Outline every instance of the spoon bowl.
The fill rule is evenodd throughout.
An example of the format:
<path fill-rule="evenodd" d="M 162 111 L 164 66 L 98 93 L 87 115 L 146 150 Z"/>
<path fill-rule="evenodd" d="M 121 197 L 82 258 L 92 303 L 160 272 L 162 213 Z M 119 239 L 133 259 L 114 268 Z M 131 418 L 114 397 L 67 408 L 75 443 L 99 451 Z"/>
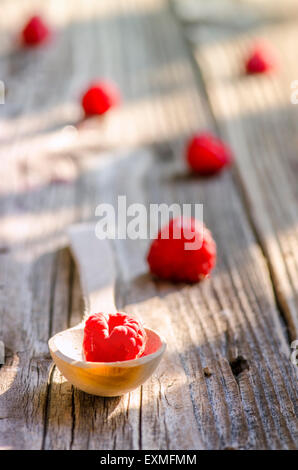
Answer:
<path fill-rule="evenodd" d="M 77 388 L 90 394 L 109 397 L 122 395 L 136 388 L 145 382 L 151 375 L 158 365 L 166 348 L 166 343 L 158 333 L 146 327 L 147 341 L 145 351 L 142 357 L 133 360 L 114 362 L 89 362 L 84 360 L 83 351 L 84 320 L 77 325 L 58 333 L 49 340 L 49 348 L 53 360 L 64 377 Z M 118 311 L 115 305 L 115 289 L 116 275 L 114 255 L 108 240 L 97 238 L 94 224 L 79 224 L 70 227 L 68 231 L 70 247 L 79 270 L 85 305 L 85 320 L 91 312 L 114 312 Z"/>
<path fill-rule="evenodd" d="M 52 358 L 58 368 L 64 377 L 73 385 L 79 389 L 90 394 L 108 397 L 119 396 L 131 391 L 144 383 L 152 374 L 158 365 L 166 348 L 166 344 L 162 337 L 157 333 L 149 328 L 145 328 L 147 335 L 147 342 L 145 351 L 142 357 L 132 360 L 106 363 L 102 362 L 89 362 L 84 360 L 82 347 L 84 330 L 82 324 L 72 328 L 68 329 L 57 334 L 49 340 L 49 347 Z"/>

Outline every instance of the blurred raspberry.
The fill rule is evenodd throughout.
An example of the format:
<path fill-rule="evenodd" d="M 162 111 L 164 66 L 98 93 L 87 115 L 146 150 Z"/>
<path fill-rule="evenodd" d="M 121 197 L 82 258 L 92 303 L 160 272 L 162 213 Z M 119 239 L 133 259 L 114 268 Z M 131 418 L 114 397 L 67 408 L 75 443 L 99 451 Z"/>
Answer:
<path fill-rule="evenodd" d="M 276 61 L 273 52 L 268 44 L 263 43 L 255 46 L 246 61 L 245 66 L 247 74 L 252 74 L 267 73 L 274 69 L 276 65 Z"/>
<path fill-rule="evenodd" d="M 100 115 L 105 114 L 109 109 L 119 104 L 120 100 L 120 94 L 118 90 L 114 84 L 101 81 L 92 83 L 89 88 L 84 94 L 82 98 L 82 106 L 85 112 L 85 116 Z"/>
<path fill-rule="evenodd" d="M 36 15 L 31 18 L 28 22 L 23 29 L 21 34 L 22 38 L 24 44 L 30 46 L 35 46 L 40 44 L 46 41 L 50 35 L 50 31 L 47 25 L 46 25 L 41 17 Z"/>
<path fill-rule="evenodd" d="M 134 359 L 140 357 L 144 352 L 147 338 L 145 330 L 137 319 L 124 313 L 119 312 L 114 314 L 94 313 L 87 319 L 84 330 L 83 348 L 85 359 L 92 362 L 109 362 L 124 361 Z"/>
<path fill-rule="evenodd" d="M 207 175 L 215 173 L 221 170 L 225 166 L 230 164 L 232 160 L 232 153 L 228 146 L 216 137 L 209 133 L 200 133 L 193 136 L 188 143 L 186 151 L 186 155 L 187 161 L 191 169 L 195 172 L 202 175 Z"/>
<path fill-rule="evenodd" d="M 216 245 L 209 230 L 199 221 L 194 218 L 179 217 L 171 220 L 168 226 L 164 226 L 160 231 L 157 238 L 152 242 L 147 259 L 151 272 L 160 278 L 180 282 L 197 282 L 207 277 L 215 265 L 216 259 Z M 185 244 L 192 244 L 192 249 L 187 249 Z"/>

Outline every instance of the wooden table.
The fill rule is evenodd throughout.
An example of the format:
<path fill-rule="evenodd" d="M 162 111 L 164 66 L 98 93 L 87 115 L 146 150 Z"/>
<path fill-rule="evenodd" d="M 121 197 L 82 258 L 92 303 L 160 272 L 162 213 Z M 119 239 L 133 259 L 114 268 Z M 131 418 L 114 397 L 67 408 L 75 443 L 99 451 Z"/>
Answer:
<path fill-rule="evenodd" d="M 298 78 L 296 46 L 298 38 L 298 24 L 290 1 L 282 2 L 281 15 L 274 8 L 252 9 L 252 17 L 237 15 L 238 1 L 219 18 L 204 9 L 209 2 L 197 2 L 198 14 L 187 15 L 192 4 L 162 0 L 75 0 L 31 1 L 3 0 L 1 4 L 0 77 L 6 87 L 6 105 L 0 105 L 1 170 L 0 277 L 0 338 L 5 344 L 5 363 L 0 369 L 0 448 L 9 449 L 290 449 L 297 447 L 297 367 L 290 362 L 290 343 L 298 337 L 298 264 L 297 233 L 298 223 L 297 186 L 298 106 L 291 104 L 291 82 Z M 126 195 L 129 203 L 204 203 L 204 220 L 217 241 L 218 263 L 211 279 L 197 285 L 180 286 L 155 281 L 149 276 L 145 259 L 149 240 L 118 240 L 113 242 L 118 261 L 117 306 L 140 314 L 146 324 L 159 330 L 168 340 L 168 352 L 153 377 L 140 388 L 121 398 L 98 398 L 74 389 L 52 365 L 46 341 L 52 334 L 80 321 L 83 308 L 78 274 L 66 243 L 65 230 L 70 223 L 96 219 L 95 208 L 100 202 L 116 203 L 118 195 Z M 196 129 L 216 131 L 232 145 L 236 165 L 214 178 L 200 179 L 188 176 L 182 156 L 186 138 Z M 79 95 L 93 77 L 113 78 L 123 93 L 123 104 L 103 120 L 81 121 Z M 275 46 L 282 66 L 271 76 L 246 77 L 240 72 L 244 56 L 254 39 L 264 34 Z M 57 30 L 52 42 L 41 49 L 22 51 L 15 42 L 15 35 L 26 17 L 39 6 Z"/>

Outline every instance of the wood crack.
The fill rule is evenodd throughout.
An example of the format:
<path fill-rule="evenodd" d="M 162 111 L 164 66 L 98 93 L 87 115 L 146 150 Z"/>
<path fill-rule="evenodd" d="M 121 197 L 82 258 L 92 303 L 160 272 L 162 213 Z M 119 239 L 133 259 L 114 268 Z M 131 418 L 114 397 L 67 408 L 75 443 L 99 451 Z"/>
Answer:
<path fill-rule="evenodd" d="M 53 325 L 54 305 L 55 291 L 56 287 L 56 283 L 58 268 L 58 255 L 57 253 L 53 256 L 52 271 L 50 290 L 49 309 L 49 329 L 48 327 L 49 334 L 49 338 L 52 336 L 53 332 Z"/>
<path fill-rule="evenodd" d="M 71 450 L 73 445 L 75 432 L 76 420 L 75 399 L 75 395 L 74 397 L 75 391 L 74 393 L 74 388 L 72 385 L 71 389 L 72 393 L 71 398 L 71 417 L 72 421 L 71 426 L 71 435 L 70 444 L 70 448 Z"/>
<path fill-rule="evenodd" d="M 143 386 L 141 386 L 140 389 L 140 400 L 139 417 L 139 435 L 138 442 L 139 450 L 142 450 L 142 414 L 143 396 Z"/>
<path fill-rule="evenodd" d="M 45 395 L 44 413 L 43 424 L 44 422 L 43 428 L 43 432 L 41 450 L 45 450 L 45 444 L 47 435 L 48 427 L 48 422 L 49 412 L 51 400 L 51 387 L 53 376 L 56 367 L 53 363 L 52 365 L 49 374 L 48 380 L 47 383 Z"/>

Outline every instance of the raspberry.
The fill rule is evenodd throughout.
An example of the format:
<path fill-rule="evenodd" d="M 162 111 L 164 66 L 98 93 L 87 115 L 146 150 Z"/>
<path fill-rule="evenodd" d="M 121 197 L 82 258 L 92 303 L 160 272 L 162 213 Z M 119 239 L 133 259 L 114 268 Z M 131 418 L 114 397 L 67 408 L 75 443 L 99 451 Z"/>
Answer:
<path fill-rule="evenodd" d="M 88 90 L 84 94 L 82 98 L 82 106 L 85 112 L 85 116 L 100 115 L 105 114 L 110 108 L 118 104 L 120 100 L 120 95 L 115 85 L 105 82 L 96 82 L 91 84 Z"/>
<path fill-rule="evenodd" d="M 22 31 L 22 39 L 24 44 L 30 46 L 35 46 L 44 42 L 47 40 L 50 34 L 50 30 L 49 29 L 42 19 L 42 18 L 36 15 L 31 18 L 25 26 Z"/>
<path fill-rule="evenodd" d="M 148 254 L 147 259 L 151 272 L 160 278 L 180 282 L 188 282 L 192 283 L 204 279 L 210 272 L 214 266 L 216 261 L 216 245 L 209 230 L 200 222 L 194 218 L 179 217 L 171 220 L 168 226 L 164 226 L 160 231 L 157 238 L 152 243 Z M 187 249 L 185 245 L 193 243 L 193 249 Z"/>
<path fill-rule="evenodd" d="M 200 134 L 195 134 L 188 143 L 186 151 L 186 155 L 187 161 L 191 169 L 195 172 L 202 175 L 207 175 L 215 173 L 221 170 L 225 166 L 230 164 L 232 160 L 232 154 L 228 146 L 219 139 L 208 133 L 202 133 Z"/>
<path fill-rule="evenodd" d="M 246 61 L 245 66 L 247 74 L 251 74 L 266 73 L 271 71 L 275 66 L 275 60 L 272 52 L 268 46 L 264 44 L 260 44 L 255 46 L 255 47 L 250 54 Z"/>
<path fill-rule="evenodd" d="M 84 330 L 83 348 L 86 361 L 97 362 L 110 362 L 130 360 L 140 357 L 144 351 L 146 343 L 146 332 L 138 320 L 124 313 L 119 312 L 114 314 L 94 313 L 87 319 Z"/>

